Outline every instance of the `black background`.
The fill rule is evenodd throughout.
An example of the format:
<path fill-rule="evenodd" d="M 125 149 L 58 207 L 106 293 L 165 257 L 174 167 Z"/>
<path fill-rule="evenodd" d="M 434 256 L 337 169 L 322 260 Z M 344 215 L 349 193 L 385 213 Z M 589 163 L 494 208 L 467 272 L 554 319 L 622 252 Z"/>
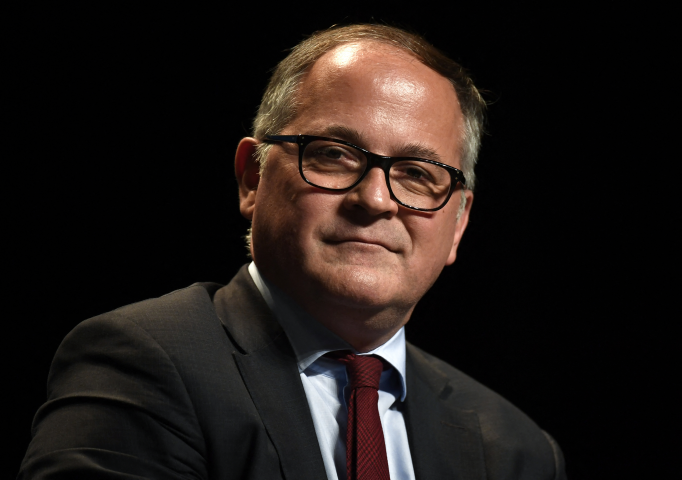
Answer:
<path fill-rule="evenodd" d="M 479 181 L 471 218 L 456 264 L 448 268 L 417 308 L 407 328 L 407 339 L 454 365 L 511 400 L 558 440 L 565 453 L 569 477 L 585 479 L 657 477 L 673 454 L 667 439 L 673 433 L 671 378 L 666 372 L 665 328 L 676 316 L 659 308 L 665 293 L 656 282 L 657 272 L 667 270 L 656 257 L 657 227 L 649 212 L 664 201 L 647 187 L 651 168 L 646 161 L 642 103 L 651 102 L 649 74 L 658 52 L 649 35 L 659 28 L 645 13 L 563 4 L 541 7 L 453 3 L 447 8 L 422 2 L 408 7 L 326 6 L 311 4 L 250 5 L 218 9 L 96 5 L 76 8 L 26 7 L 14 13 L 8 66 L 10 121 L 5 163 L 6 272 L 5 367 L 10 389 L 6 437 L 14 444 L 4 468 L 15 475 L 28 443 L 32 416 L 45 398 L 45 382 L 51 359 L 62 338 L 79 322 L 98 313 L 202 281 L 226 283 L 247 259 L 242 237 L 249 224 L 239 215 L 232 161 L 237 141 L 247 134 L 270 71 L 304 35 L 340 22 L 381 21 L 415 30 L 471 70 L 491 103 L 478 171 Z"/>

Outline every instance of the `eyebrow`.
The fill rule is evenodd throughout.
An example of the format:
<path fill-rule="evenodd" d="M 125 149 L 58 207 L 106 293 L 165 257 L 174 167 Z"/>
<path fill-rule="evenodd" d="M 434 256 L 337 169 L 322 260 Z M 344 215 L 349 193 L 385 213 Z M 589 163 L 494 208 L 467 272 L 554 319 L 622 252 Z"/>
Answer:
<path fill-rule="evenodd" d="M 433 149 L 421 143 L 404 143 L 393 150 L 399 153 L 392 157 L 416 157 L 435 161 L 443 163 L 439 154 Z M 328 126 L 316 135 L 331 137 L 346 141 L 353 144 L 364 148 L 362 136 L 357 130 L 343 125 L 333 124 Z"/>
<path fill-rule="evenodd" d="M 321 131 L 319 135 L 322 136 L 327 136 L 350 142 L 361 147 L 363 142 L 362 137 L 358 131 L 352 128 L 343 125 L 333 124 L 328 126 Z"/>

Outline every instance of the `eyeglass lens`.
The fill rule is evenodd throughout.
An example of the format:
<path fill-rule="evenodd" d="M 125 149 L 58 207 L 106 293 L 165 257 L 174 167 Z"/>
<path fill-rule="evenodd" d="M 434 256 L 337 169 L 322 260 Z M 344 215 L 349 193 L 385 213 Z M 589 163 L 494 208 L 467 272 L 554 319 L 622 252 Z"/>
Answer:
<path fill-rule="evenodd" d="M 344 189 L 353 185 L 364 173 L 368 163 L 366 155 L 358 149 L 326 140 L 314 140 L 307 145 L 302 156 L 302 170 L 306 179 L 316 186 L 333 189 Z M 407 205 L 419 208 L 428 209 L 440 207 L 447 199 L 452 184 L 450 173 L 444 167 L 417 160 L 396 161 L 389 170 L 390 187 L 396 199 Z"/>

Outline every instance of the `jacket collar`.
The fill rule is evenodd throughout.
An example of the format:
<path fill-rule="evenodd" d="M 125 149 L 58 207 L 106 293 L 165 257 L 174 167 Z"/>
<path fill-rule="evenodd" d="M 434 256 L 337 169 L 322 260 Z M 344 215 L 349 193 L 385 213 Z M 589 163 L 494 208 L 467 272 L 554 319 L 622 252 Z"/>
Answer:
<path fill-rule="evenodd" d="M 228 285 L 222 288 L 215 293 L 213 300 L 216 312 L 224 328 L 240 353 L 248 355 L 261 349 L 272 343 L 283 331 L 257 289 L 245 265 L 239 271 Z"/>
<path fill-rule="evenodd" d="M 410 394 L 406 399 L 404 413 L 416 478 L 456 478 L 466 480 L 483 480 L 486 476 L 481 433 L 477 414 L 473 411 L 457 409 L 450 398 L 455 392 L 449 378 L 438 370 L 421 350 L 407 343 L 407 381 Z"/>
<path fill-rule="evenodd" d="M 270 311 L 244 266 L 229 284 L 214 295 L 214 306 L 224 328 L 236 348 L 233 357 L 247 389 L 277 452 L 284 477 L 290 480 L 314 480 L 325 478 L 326 474 L 305 392 L 302 385 L 297 367 L 295 354 L 283 330 Z"/>

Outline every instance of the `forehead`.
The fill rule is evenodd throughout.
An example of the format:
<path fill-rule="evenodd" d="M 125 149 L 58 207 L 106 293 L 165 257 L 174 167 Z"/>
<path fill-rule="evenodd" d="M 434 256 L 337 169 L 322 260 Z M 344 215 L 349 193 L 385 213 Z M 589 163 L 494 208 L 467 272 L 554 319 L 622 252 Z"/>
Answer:
<path fill-rule="evenodd" d="M 339 125 L 358 131 L 366 143 L 365 147 L 387 155 L 397 155 L 396 146 L 407 143 L 419 143 L 437 151 L 446 162 L 458 166 L 459 162 L 458 153 L 462 135 L 463 119 L 454 87 L 448 80 L 409 54 L 394 47 L 375 42 L 341 45 L 322 56 L 307 72 L 299 88 L 297 116 L 290 126 L 289 133 L 320 134 L 330 125 Z"/>

